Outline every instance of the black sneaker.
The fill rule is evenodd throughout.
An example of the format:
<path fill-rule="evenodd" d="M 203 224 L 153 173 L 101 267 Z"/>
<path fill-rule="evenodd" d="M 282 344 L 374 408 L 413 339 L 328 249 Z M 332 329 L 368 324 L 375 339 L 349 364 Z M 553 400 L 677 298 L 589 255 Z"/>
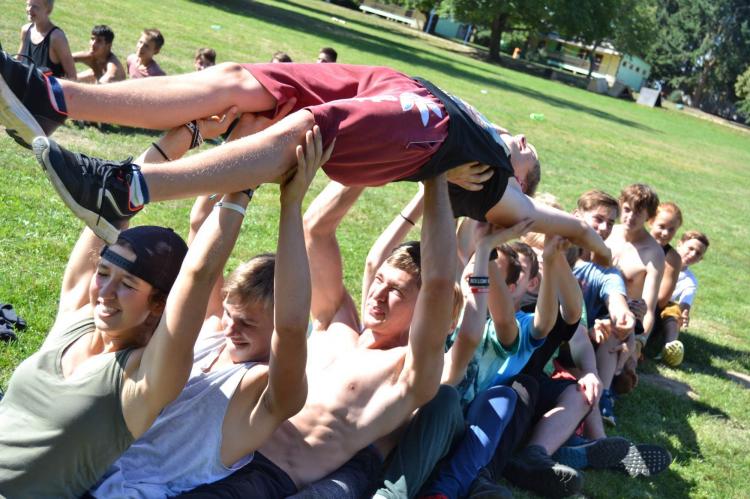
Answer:
<path fill-rule="evenodd" d="M 578 469 L 594 468 L 595 469 L 608 469 L 613 467 L 619 465 L 628 454 L 631 444 L 630 440 L 620 437 L 605 437 L 605 438 L 589 441 L 579 445 L 571 446 L 563 446 L 553 455 L 553 459 L 562 464 Z"/>
<path fill-rule="evenodd" d="M 583 487 L 583 473 L 572 468 L 554 461 L 541 446 L 527 446 L 515 457 L 509 460 L 503 472 L 504 477 L 514 485 L 529 490 L 546 497 L 565 497 L 580 493 Z"/>
<path fill-rule="evenodd" d="M 468 499 L 512 499 L 512 492 L 507 488 L 497 483 L 492 477 L 487 468 L 482 468 L 474 481 L 473 481 L 468 494 Z"/>
<path fill-rule="evenodd" d="M 30 148 L 35 137 L 52 134 L 57 127 L 65 121 L 66 115 L 55 108 L 52 102 L 52 90 L 50 80 L 38 69 L 34 65 L 13 59 L 8 53 L 0 51 L 0 123 L 6 127 L 6 131 L 16 142 L 25 147 Z"/>
<path fill-rule="evenodd" d="M 661 446 L 650 444 L 631 444 L 628 453 L 621 461 L 611 468 L 612 469 L 626 473 L 631 477 L 644 476 L 651 476 L 661 472 L 668 468 L 672 461 L 672 457 L 668 450 Z"/>
<path fill-rule="evenodd" d="M 111 245 L 115 242 L 119 234 L 119 228 L 148 202 L 148 193 L 139 167 L 131 162 L 131 158 L 121 162 L 111 162 L 67 151 L 46 137 L 37 137 L 33 142 L 33 148 L 39 162 L 58 193 L 69 208 L 93 230 L 95 234 Z"/>

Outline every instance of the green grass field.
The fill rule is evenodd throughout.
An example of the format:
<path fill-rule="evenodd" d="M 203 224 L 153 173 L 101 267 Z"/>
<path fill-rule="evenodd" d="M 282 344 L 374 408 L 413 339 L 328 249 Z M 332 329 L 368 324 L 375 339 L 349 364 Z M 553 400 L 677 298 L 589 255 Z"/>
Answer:
<path fill-rule="evenodd" d="M 686 361 L 678 370 L 647 362 L 641 370 L 668 378 L 695 395 L 688 397 L 643 382 L 634 393 L 617 402 L 619 425 L 615 432 L 637 441 L 659 443 L 669 448 L 676 460 L 668 471 L 650 480 L 634 480 L 609 472 L 586 472 L 585 495 L 593 497 L 749 497 L 750 390 L 730 378 L 728 371 L 750 374 L 750 273 L 749 231 L 742 218 L 750 212 L 748 169 L 750 165 L 750 133 L 669 110 L 647 108 L 508 70 L 468 56 L 465 46 L 426 37 L 394 24 L 318 1 L 163 1 L 58 0 L 53 19 L 64 28 L 74 51 L 85 49 L 93 24 L 110 24 L 117 34 L 113 49 L 122 59 L 133 50 L 141 28 L 156 26 L 165 34 L 166 44 L 157 60 L 168 73 L 189 72 L 196 47 L 215 47 L 220 61 L 267 62 L 275 50 L 285 50 L 298 62 L 313 61 L 320 46 L 333 45 L 339 52 L 340 62 L 387 65 L 429 79 L 472 103 L 490 118 L 514 132 L 524 132 L 539 150 L 544 171 L 540 190 L 552 192 L 571 210 L 579 193 L 597 187 L 616 195 L 629 183 L 642 182 L 655 186 L 662 200 L 677 201 L 686 216 L 684 228 L 706 231 L 712 241 L 706 260 L 694 269 L 701 283 L 690 331 L 682 336 L 686 346 Z M 15 366 L 38 348 L 54 318 L 59 285 L 67 256 L 82 226 L 69 214 L 46 181 L 32 156 L 0 133 L 0 301 L 12 303 L 30 325 L 15 344 L 0 344 L 0 384 L 4 389 Z M 416 188 L 409 183 L 368 190 L 339 231 L 349 290 L 358 295 L 360 273 L 369 245 Z M 152 134 L 110 127 L 101 130 L 67 125 L 56 133 L 56 139 L 73 150 L 114 158 L 138 154 L 154 139 Z M 230 267 L 253 254 L 275 248 L 278 189 L 266 185 L 253 202 Z M 186 235 L 190 201 L 155 204 L 138 217 L 138 222 L 167 225 Z M 0 41 L 6 49 L 15 50 L 25 15 L 22 1 L 0 0 Z M 307 201 L 325 185 L 326 179 L 320 174 Z M 529 113 L 544 113 L 544 121 L 531 121 Z"/>

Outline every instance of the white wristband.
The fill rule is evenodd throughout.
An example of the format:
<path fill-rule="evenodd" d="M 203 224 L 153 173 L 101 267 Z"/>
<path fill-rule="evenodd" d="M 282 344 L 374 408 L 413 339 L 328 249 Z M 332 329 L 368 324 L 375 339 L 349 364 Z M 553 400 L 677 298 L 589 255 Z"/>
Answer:
<path fill-rule="evenodd" d="M 237 204 L 229 202 L 219 201 L 221 202 L 216 203 L 215 208 L 224 208 L 229 209 L 235 211 L 244 217 L 246 212 L 245 208 Z"/>

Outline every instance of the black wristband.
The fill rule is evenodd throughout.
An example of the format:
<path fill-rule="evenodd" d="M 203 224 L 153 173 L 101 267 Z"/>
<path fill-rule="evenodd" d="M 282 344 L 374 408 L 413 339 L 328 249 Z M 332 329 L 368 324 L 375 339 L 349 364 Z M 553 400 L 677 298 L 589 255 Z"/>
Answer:
<path fill-rule="evenodd" d="M 477 287 L 475 288 L 484 287 L 489 287 L 489 277 L 485 276 L 470 276 L 468 282 L 470 287 Z"/>
<path fill-rule="evenodd" d="M 415 226 L 415 224 L 412 220 L 405 216 L 401 213 L 400 212 L 400 216 L 407 222 L 413 226 Z"/>
<path fill-rule="evenodd" d="M 252 200 L 254 194 L 254 190 L 250 188 L 242 191 L 240 191 L 247 195 L 249 199 L 249 201 Z"/>
<path fill-rule="evenodd" d="M 204 141 L 202 136 L 198 125 L 196 120 L 194 120 L 184 125 L 190 131 L 192 136 L 191 141 L 190 150 L 200 146 Z"/>

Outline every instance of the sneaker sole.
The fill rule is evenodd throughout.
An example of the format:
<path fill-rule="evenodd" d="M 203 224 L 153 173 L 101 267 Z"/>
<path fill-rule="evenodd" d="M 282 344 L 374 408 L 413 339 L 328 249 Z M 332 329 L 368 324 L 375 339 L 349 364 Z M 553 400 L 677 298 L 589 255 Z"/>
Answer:
<path fill-rule="evenodd" d="M 631 445 L 627 454 L 623 460 L 616 466 L 613 469 L 627 473 L 630 477 L 644 476 L 648 477 L 654 475 L 663 471 L 669 467 L 672 461 L 672 457 L 670 453 L 662 447 L 650 444 L 640 444 L 636 445 Z"/>
<path fill-rule="evenodd" d="M 6 129 L 6 133 L 20 145 L 31 150 L 33 141 L 37 136 L 46 136 L 46 134 L 33 116 L 14 94 L 7 84 L 4 78 L 0 75 L 0 124 L 4 125 Z"/>
<path fill-rule="evenodd" d="M 114 244 L 119 236 L 120 231 L 98 214 L 91 211 L 83 207 L 76 202 L 57 175 L 49 160 L 49 152 L 50 146 L 49 139 L 43 136 L 40 136 L 33 140 L 33 149 L 39 163 L 58 194 L 66 205 L 79 219 L 83 220 L 92 231 L 99 237 L 109 244 Z"/>
<path fill-rule="evenodd" d="M 602 439 L 581 445 L 577 446 L 561 447 L 552 457 L 560 463 L 579 470 L 588 468 L 599 469 L 604 469 L 611 468 L 619 464 L 627 456 L 631 444 L 629 440 L 619 437 L 607 437 Z"/>

